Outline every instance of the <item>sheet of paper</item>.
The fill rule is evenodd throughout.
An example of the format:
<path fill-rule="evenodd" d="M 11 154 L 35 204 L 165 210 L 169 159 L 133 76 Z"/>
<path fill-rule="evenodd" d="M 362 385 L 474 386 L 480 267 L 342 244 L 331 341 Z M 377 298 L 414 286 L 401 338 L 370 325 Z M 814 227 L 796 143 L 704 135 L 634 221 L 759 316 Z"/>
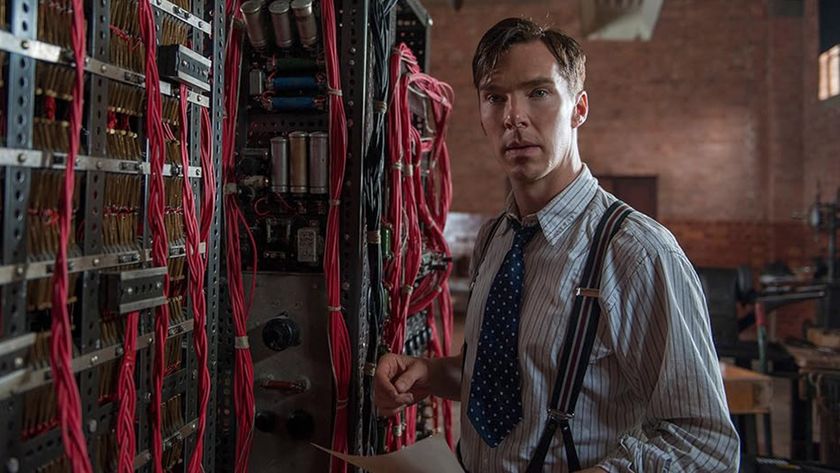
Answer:
<path fill-rule="evenodd" d="M 393 453 L 375 456 L 357 456 L 338 453 L 313 444 L 316 447 L 349 463 L 373 473 L 464 473 L 454 455 L 440 435 L 434 435 Z"/>

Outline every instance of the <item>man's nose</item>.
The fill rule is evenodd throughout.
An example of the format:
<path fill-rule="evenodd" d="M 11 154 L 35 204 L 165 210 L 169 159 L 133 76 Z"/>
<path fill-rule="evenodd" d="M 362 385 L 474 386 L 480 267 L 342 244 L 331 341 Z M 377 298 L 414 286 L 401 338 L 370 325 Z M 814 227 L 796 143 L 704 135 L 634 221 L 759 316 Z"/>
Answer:
<path fill-rule="evenodd" d="M 524 105 L 518 99 L 510 98 L 506 105 L 504 121 L 504 125 L 506 129 L 523 128 L 528 126 L 527 112 Z"/>

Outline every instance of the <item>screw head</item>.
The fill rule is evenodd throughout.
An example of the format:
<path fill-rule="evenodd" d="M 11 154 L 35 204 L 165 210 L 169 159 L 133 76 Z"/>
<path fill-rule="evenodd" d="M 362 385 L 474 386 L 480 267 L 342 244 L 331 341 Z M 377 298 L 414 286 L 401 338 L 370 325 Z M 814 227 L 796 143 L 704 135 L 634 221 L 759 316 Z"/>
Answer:
<path fill-rule="evenodd" d="M 20 368 L 22 367 L 24 363 L 24 359 L 21 357 L 15 357 L 14 362 L 15 369 L 16 368 Z"/>
<path fill-rule="evenodd" d="M 92 357 L 91 355 L 90 361 L 89 361 L 92 366 L 96 364 L 97 363 L 99 359 L 98 355 L 93 355 Z"/>
<path fill-rule="evenodd" d="M 92 419 L 88 421 L 87 426 L 89 432 L 92 433 L 96 432 L 98 425 L 97 421 L 94 419 Z"/>
<path fill-rule="evenodd" d="M 16 275 L 19 276 L 23 276 L 25 271 L 23 267 L 22 266 L 18 266 L 15 270 Z"/>
<path fill-rule="evenodd" d="M 21 48 L 24 49 L 29 49 L 30 45 L 30 43 L 28 40 L 25 40 L 21 41 Z"/>
<path fill-rule="evenodd" d="M 92 265 L 94 266 L 98 266 L 100 263 L 101 262 L 99 258 L 94 258 L 92 261 Z"/>
<path fill-rule="evenodd" d="M 17 157 L 17 161 L 20 163 L 24 163 L 27 161 L 27 157 L 24 153 L 20 153 Z"/>

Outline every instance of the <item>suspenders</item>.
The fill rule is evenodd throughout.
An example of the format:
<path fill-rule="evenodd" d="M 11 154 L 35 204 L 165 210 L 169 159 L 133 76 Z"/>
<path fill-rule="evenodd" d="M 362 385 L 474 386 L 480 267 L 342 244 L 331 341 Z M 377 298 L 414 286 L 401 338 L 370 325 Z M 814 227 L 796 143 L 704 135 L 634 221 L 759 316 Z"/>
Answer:
<path fill-rule="evenodd" d="M 550 403 L 548 407 L 548 419 L 533 457 L 527 469 L 527 473 L 542 473 L 545 459 L 556 431 L 559 427 L 565 448 L 569 471 L 581 470 L 569 423 L 574 414 L 575 405 L 582 386 L 595 338 L 600 315 L 599 292 L 603 262 L 610 242 L 619 229 L 623 221 L 633 210 L 621 201 L 616 201 L 608 208 L 598 225 L 585 265 L 580 285 L 575 292 L 575 300 L 564 341 L 559 366 L 559 374 L 554 386 Z"/>
<path fill-rule="evenodd" d="M 569 471 L 577 471 L 581 469 L 568 420 L 574 417 L 574 407 L 581 389 L 597 331 L 600 314 L 600 307 L 598 300 L 603 262 L 610 242 L 619 229 L 624 220 L 633 210 L 620 200 L 616 200 L 606 211 L 599 222 L 587 257 L 579 287 L 575 291 L 575 299 L 569 324 L 562 347 L 558 377 L 552 391 L 552 395 L 548 409 L 548 418 L 533 457 L 527 468 L 527 473 L 542 473 L 545 460 L 554 435 L 559 427 L 565 448 Z M 486 238 L 482 244 L 482 251 L 478 253 L 475 267 L 477 271 L 504 215 L 495 220 Z M 470 297 L 475 283 L 475 274 L 470 284 Z M 462 467 L 459 442 L 457 453 Z"/>

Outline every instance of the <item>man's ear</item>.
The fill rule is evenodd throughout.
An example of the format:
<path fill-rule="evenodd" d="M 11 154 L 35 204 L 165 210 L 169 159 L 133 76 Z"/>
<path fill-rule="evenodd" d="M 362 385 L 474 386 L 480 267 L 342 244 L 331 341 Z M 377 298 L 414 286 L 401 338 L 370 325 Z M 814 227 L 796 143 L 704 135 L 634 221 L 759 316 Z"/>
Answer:
<path fill-rule="evenodd" d="M 588 95 L 585 91 L 581 91 L 578 96 L 574 109 L 572 117 L 572 128 L 579 128 L 587 119 L 589 110 L 588 101 Z"/>

